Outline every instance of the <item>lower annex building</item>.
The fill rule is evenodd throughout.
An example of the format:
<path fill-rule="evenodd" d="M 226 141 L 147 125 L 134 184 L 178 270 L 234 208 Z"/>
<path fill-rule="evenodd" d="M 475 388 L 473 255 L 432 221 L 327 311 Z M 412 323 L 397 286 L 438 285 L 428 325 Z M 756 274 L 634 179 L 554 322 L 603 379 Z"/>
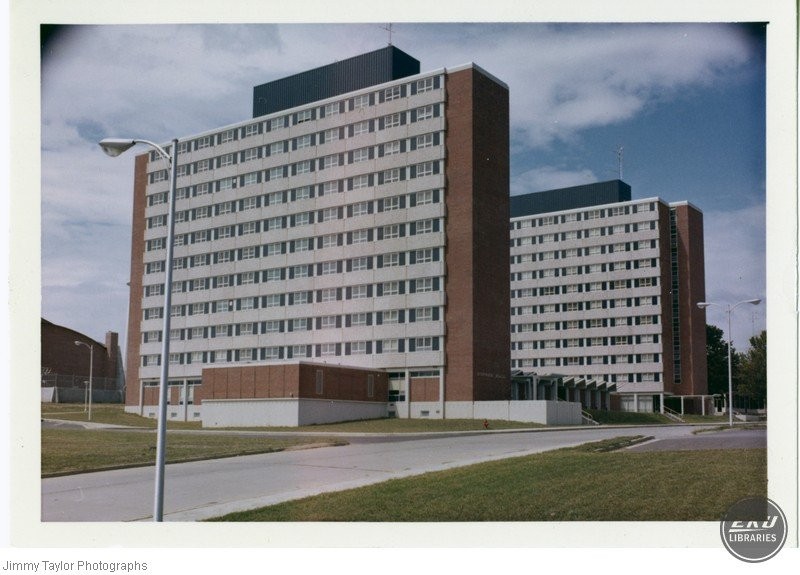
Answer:
<path fill-rule="evenodd" d="M 590 216 L 557 203 L 541 204 L 541 198 L 572 197 L 573 192 L 555 191 L 541 194 L 534 210 L 520 198 L 509 198 L 509 127 L 507 86 L 474 64 L 420 73 L 418 62 L 393 46 L 254 88 L 254 118 L 178 140 L 177 197 L 172 286 L 165 286 L 168 167 L 153 152 L 136 157 L 129 332 L 126 410 L 155 417 L 161 361 L 169 361 L 169 418 L 201 419 L 205 425 L 270 424 L 290 425 L 386 416 L 443 418 L 478 417 L 514 418 L 510 400 L 551 400 L 544 421 L 580 422 L 580 405 L 610 407 L 609 391 L 620 391 L 617 408 L 647 410 L 660 407 L 666 394 L 701 394 L 700 363 L 688 359 L 698 343 L 654 332 L 673 324 L 676 304 L 666 291 L 671 286 L 669 241 L 659 235 L 670 229 L 671 208 L 658 200 L 647 201 L 647 214 L 621 196 L 597 206 L 604 229 L 620 230 L 620 224 L 636 230 L 624 243 L 655 242 L 626 272 L 627 290 L 599 304 L 574 297 L 566 271 L 539 265 L 551 257 L 563 268 L 580 267 L 585 286 L 622 281 L 616 248 L 588 246 Z M 527 228 L 541 229 L 550 218 L 564 228 L 547 230 L 560 251 L 539 249 L 550 239 L 528 240 Z M 607 322 L 575 346 L 571 322 L 593 322 L 599 315 Z M 551 396 L 520 393 L 519 376 L 550 382 Z M 632 301 L 626 330 L 615 318 L 621 298 Z M 647 287 L 640 281 L 645 258 L 657 283 Z M 170 337 L 170 357 L 160 358 L 162 337 Z M 163 313 L 171 313 L 171 333 L 162 334 Z M 172 290 L 172 309 L 162 309 L 165 289 Z M 567 265 L 568 253 L 578 249 L 580 260 Z M 551 277 L 565 284 L 549 294 Z M 595 193 L 578 190 L 581 203 Z M 686 378 L 673 385 L 674 372 Z M 502 404 L 497 412 L 480 407 Z M 511 267 L 508 247 L 511 214 Z M 573 314 L 557 320 L 547 314 Z M 591 387 L 595 395 L 578 395 Z"/>

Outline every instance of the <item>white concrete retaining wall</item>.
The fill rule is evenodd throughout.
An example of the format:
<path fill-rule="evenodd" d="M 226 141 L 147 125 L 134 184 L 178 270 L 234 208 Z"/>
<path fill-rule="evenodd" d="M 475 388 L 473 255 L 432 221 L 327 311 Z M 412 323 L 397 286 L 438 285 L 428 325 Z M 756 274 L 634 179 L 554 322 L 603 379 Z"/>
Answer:
<path fill-rule="evenodd" d="M 503 420 L 538 423 L 548 425 L 582 425 L 581 404 L 577 402 L 534 400 L 520 401 L 445 402 L 445 418 L 450 419 L 476 419 Z M 441 404 L 437 402 L 411 402 L 411 418 L 441 418 Z M 397 417 L 408 418 L 408 402 L 396 402 Z M 428 411 L 428 415 L 422 415 L 423 411 Z"/>
<path fill-rule="evenodd" d="M 309 399 L 299 399 L 298 425 L 307 425 L 369 419 L 385 418 L 388 414 L 388 404 L 379 402 L 364 402 L 356 401 Z"/>
<path fill-rule="evenodd" d="M 383 418 L 387 416 L 387 404 L 378 402 L 338 401 L 330 400 L 286 398 L 276 399 L 247 399 L 203 400 L 202 423 L 204 427 L 252 427 L 309 425 L 354 420 Z"/>
<path fill-rule="evenodd" d="M 298 414 L 298 398 L 281 398 L 277 399 L 253 399 L 203 400 L 202 427 L 250 427 L 273 426 L 297 426 L 299 421 Z"/>

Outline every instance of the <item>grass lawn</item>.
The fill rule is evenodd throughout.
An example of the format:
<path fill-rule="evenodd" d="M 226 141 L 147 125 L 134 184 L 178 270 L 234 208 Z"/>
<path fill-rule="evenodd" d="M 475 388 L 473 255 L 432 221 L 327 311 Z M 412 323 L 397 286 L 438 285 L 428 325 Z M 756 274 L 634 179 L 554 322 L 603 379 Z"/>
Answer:
<path fill-rule="evenodd" d="M 122 404 L 92 404 L 92 422 L 155 429 L 158 421 L 154 418 L 149 418 L 125 412 Z M 88 415 L 84 410 L 84 404 L 61 404 L 41 403 L 41 417 L 45 419 L 53 419 L 84 422 L 88 420 Z M 167 420 L 167 426 L 171 429 L 201 429 L 201 422 L 193 422 L 171 421 Z"/>
<path fill-rule="evenodd" d="M 123 467 L 155 465 L 156 434 L 151 432 L 102 430 L 41 429 L 41 473 L 42 477 Z M 293 446 L 308 444 L 335 444 L 335 442 L 318 438 L 294 438 L 278 439 L 274 438 L 171 432 L 167 438 L 166 463 L 280 451 Z"/>
<path fill-rule="evenodd" d="M 215 521 L 344 521 L 348 522 L 571 521 L 718 521 L 733 502 L 750 495 L 767 496 L 766 449 L 656 452 L 601 451 L 595 443 L 581 447 L 486 463 L 297 500 L 252 511 L 227 515 Z"/>

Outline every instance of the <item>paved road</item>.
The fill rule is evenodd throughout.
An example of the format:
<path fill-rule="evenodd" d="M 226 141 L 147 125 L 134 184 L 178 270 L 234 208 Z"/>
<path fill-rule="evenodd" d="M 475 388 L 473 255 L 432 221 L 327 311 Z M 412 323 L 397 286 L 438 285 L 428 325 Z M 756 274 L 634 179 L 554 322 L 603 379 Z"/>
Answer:
<path fill-rule="evenodd" d="M 563 430 L 496 432 L 404 437 L 401 442 L 389 436 L 385 441 L 356 443 L 358 435 L 350 445 L 169 465 L 165 474 L 165 521 L 194 521 L 325 492 L 341 490 L 417 474 L 480 462 L 530 454 L 623 435 L 651 435 L 661 441 L 686 439 L 696 428 L 689 426 L 647 426 L 638 428 L 587 428 Z M 154 468 L 135 468 L 46 479 L 42 479 L 42 521 L 127 521 L 150 520 L 152 515 Z"/>
<path fill-rule="evenodd" d="M 766 429 L 735 429 L 703 433 L 682 437 L 678 437 L 645 443 L 627 448 L 632 451 L 701 450 L 739 448 L 767 448 L 767 442 Z"/>

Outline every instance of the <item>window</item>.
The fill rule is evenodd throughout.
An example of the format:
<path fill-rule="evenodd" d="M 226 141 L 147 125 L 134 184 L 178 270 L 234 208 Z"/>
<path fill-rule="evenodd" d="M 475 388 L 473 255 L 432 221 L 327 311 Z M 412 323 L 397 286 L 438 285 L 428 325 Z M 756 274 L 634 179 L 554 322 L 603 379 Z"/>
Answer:
<path fill-rule="evenodd" d="M 363 94 L 353 98 L 353 109 L 361 109 L 369 106 L 370 97 L 369 94 Z"/>
<path fill-rule="evenodd" d="M 322 236 L 322 248 L 334 247 L 338 245 L 338 234 L 329 234 Z"/>
<path fill-rule="evenodd" d="M 416 81 L 416 92 L 421 93 L 433 90 L 434 88 L 434 80 L 433 76 L 428 78 L 423 79 Z"/>
<path fill-rule="evenodd" d="M 435 162 L 431 161 L 426 162 L 416 165 L 416 177 L 423 177 L 428 175 L 432 175 L 434 172 Z"/>
<path fill-rule="evenodd" d="M 282 242 L 275 242 L 266 245 L 266 255 L 268 256 L 277 255 L 282 253 Z"/>
<path fill-rule="evenodd" d="M 283 226 L 283 216 L 277 216 L 267 219 L 265 222 L 265 227 L 266 231 L 269 231 L 282 228 Z"/>
<path fill-rule="evenodd" d="M 307 318 L 295 318 L 291 320 L 292 322 L 292 331 L 306 331 L 308 328 L 308 323 L 309 323 Z"/>
<path fill-rule="evenodd" d="M 273 130 L 277 129 L 284 128 L 286 123 L 285 121 L 285 117 L 278 117 L 280 118 L 275 118 L 270 121 L 270 129 Z"/>
<path fill-rule="evenodd" d="M 244 198 L 241 202 L 241 209 L 244 210 L 254 209 L 258 207 L 257 197 L 250 197 Z"/>
<path fill-rule="evenodd" d="M 324 302 L 337 301 L 337 288 L 327 288 L 321 290 L 320 295 L 320 301 Z"/>
<path fill-rule="evenodd" d="M 196 163 L 196 173 L 199 173 L 204 172 L 210 170 L 211 165 L 210 164 L 210 160 L 206 159 L 205 160 L 201 160 Z"/>
<path fill-rule="evenodd" d="M 414 280 L 415 290 L 417 293 L 428 292 L 433 291 L 434 287 L 433 278 L 420 278 Z"/>
<path fill-rule="evenodd" d="M 351 288 L 351 299 L 361 299 L 369 297 L 368 292 L 369 294 L 368 285 L 358 285 Z"/>
<path fill-rule="evenodd" d="M 353 190 L 365 188 L 369 186 L 369 175 L 364 174 L 364 175 L 355 176 L 353 179 Z"/>
<path fill-rule="evenodd" d="M 359 355 L 367 353 L 367 341 L 357 341 L 355 342 L 351 342 L 350 347 L 350 351 L 352 355 Z"/>
<path fill-rule="evenodd" d="M 230 153 L 221 156 L 219 160 L 219 164 L 221 167 L 230 166 L 235 164 L 235 153 Z"/>
<path fill-rule="evenodd" d="M 309 277 L 309 265 L 297 265 L 292 267 L 292 276 L 295 278 L 304 278 Z"/>
<path fill-rule="evenodd" d="M 310 303 L 309 292 L 305 291 L 295 292 L 292 294 L 292 301 L 293 305 L 298 305 Z"/>
<path fill-rule="evenodd" d="M 258 222 L 254 221 L 249 222 L 242 223 L 241 231 L 241 235 L 248 235 L 258 233 Z"/>
<path fill-rule="evenodd" d="M 284 171 L 283 166 L 278 166 L 270 169 L 269 172 L 269 179 L 271 180 L 283 178 Z"/>
<path fill-rule="evenodd" d="M 251 161 L 259 158 L 259 148 L 251 148 L 243 151 L 243 162 Z"/>
<path fill-rule="evenodd" d="M 325 344 L 321 344 L 320 349 L 320 356 L 336 356 L 336 343 L 325 343 Z M 322 393 L 319 390 L 318 393 Z M 321 371 L 318 372 L 321 373 Z"/>
<path fill-rule="evenodd" d="M 434 229 L 434 219 L 429 219 L 416 222 L 415 231 L 416 235 L 426 234 L 429 233 L 433 233 Z"/>
<path fill-rule="evenodd" d="M 434 261 L 434 249 L 430 248 L 415 250 L 415 259 L 416 263 L 426 263 Z"/>
<path fill-rule="evenodd" d="M 308 110 L 304 110 L 297 113 L 297 119 L 296 123 L 298 124 L 303 123 L 309 121 L 313 119 L 313 110 L 309 109 Z"/>
<path fill-rule="evenodd" d="M 399 323 L 399 310 L 388 310 L 382 312 L 382 324 L 394 324 Z"/>
<path fill-rule="evenodd" d="M 401 209 L 401 196 L 392 196 L 394 197 L 385 198 L 383 205 L 383 211 L 387 212 L 396 210 Z"/>
<path fill-rule="evenodd" d="M 335 141 L 339 139 L 339 132 L 340 132 L 339 128 L 332 128 L 324 132 L 324 142 L 328 142 Z M 337 107 L 337 112 L 338 114 L 338 105 Z"/>
<path fill-rule="evenodd" d="M 401 113 L 396 113 L 386 116 L 384 119 L 384 127 L 389 128 L 396 127 L 401 125 Z"/>
<path fill-rule="evenodd" d="M 352 232 L 352 244 L 368 243 L 369 239 L 369 230 L 359 230 Z"/>
<path fill-rule="evenodd" d="M 401 229 L 399 224 L 394 224 L 390 225 L 382 227 L 382 235 L 383 239 L 392 239 L 400 237 L 400 229 Z"/>
<path fill-rule="evenodd" d="M 296 163 L 296 174 L 300 175 L 301 174 L 309 173 L 311 170 L 311 162 L 308 160 L 307 160 Z M 301 198 L 296 198 L 299 199 Z"/>
<path fill-rule="evenodd" d="M 259 128 L 260 124 L 256 123 L 257 124 L 252 124 L 245 127 L 244 130 L 244 137 L 249 137 L 257 135 L 259 132 Z"/>
<path fill-rule="evenodd" d="M 370 159 L 370 148 L 361 148 L 353 152 L 353 163 L 356 163 L 366 161 Z"/>
<path fill-rule="evenodd" d="M 311 212 L 304 212 L 295 215 L 295 221 L 294 225 L 297 226 L 307 225 L 311 223 Z"/>
<path fill-rule="evenodd" d="M 160 356 L 158 355 L 145 355 L 147 356 L 143 356 L 143 365 L 146 366 L 151 366 L 158 365 Z"/>
<path fill-rule="evenodd" d="M 339 154 L 333 154 L 331 155 L 327 155 L 322 158 L 322 169 L 338 166 L 339 164 Z"/>
<path fill-rule="evenodd" d="M 280 359 L 281 352 L 281 348 L 276 346 L 272 346 L 264 349 L 265 360 L 275 360 Z"/>
<path fill-rule="evenodd" d="M 296 345 L 291 347 L 292 355 L 294 358 L 301 357 L 308 357 L 308 346 L 304 344 Z"/>
<path fill-rule="evenodd" d="M 416 148 L 421 149 L 433 146 L 434 144 L 434 134 L 432 133 L 424 134 L 416 137 Z"/>
<path fill-rule="evenodd" d="M 363 202 L 356 203 L 352 205 L 352 214 L 354 217 L 369 214 L 370 208 L 371 203 L 367 201 Z"/>
<path fill-rule="evenodd" d="M 388 156 L 393 155 L 400 153 L 402 150 L 400 141 L 393 141 L 388 143 L 384 144 L 383 151 L 384 156 Z"/>
<path fill-rule="evenodd" d="M 281 306 L 281 294 L 271 294 L 266 296 L 265 297 L 265 307 L 277 307 Z"/>
<path fill-rule="evenodd" d="M 247 285 L 255 283 L 256 276 L 256 272 L 251 271 L 249 272 L 243 272 L 241 275 L 241 285 Z"/>
<path fill-rule="evenodd" d="M 602 328 L 603 326 L 603 320 L 601 319 L 589 319 L 587 322 L 587 327 L 590 328 Z"/>
<path fill-rule="evenodd" d="M 255 297 L 244 297 L 246 298 L 241 298 L 240 305 L 240 310 L 250 310 L 255 309 Z"/>
<path fill-rule="evenodd" d="M 325 105 L 324 108 L 324 114 L 327 118 L 327 116 L 336 115 L 340 113 L 340 106 L 339 102 L 333 102 Z"/>
<path fill-rule="evenodd" d="M 351 259 L 351 267 L 352 271 L 360 271 L 369 269 L 370 258 L 367 256 L 360 257 Z"/>
<path fill-rule="evenodd" d="M 269 205 L 280 204 L 284 202 L 284 195 L 282 191 L 278 191 L 270 193 L 267 197 Z"/>
<path fill-rule="evenodd" d="M 421 121 L 429 119 L 434 117 L 434 105 L 429 105 L 417 109 L 416 113 L 416 117 L 417 121 Z"/>
<path fill-rule="evenodd" d="M 389 101 L 401 98 L 402 94 L 401 86 L 397 85 L 384 90 L 384 100 Z"/>
<path fill-rule="evenodd" d="M 394 353 L 399 351 L 399 339 L 387 339 L 382 341 L 382 353 Z"/>
<path fill-rule="evenodd" d="M 385 171 L 382 173 L 383 177 L 383 183 L 389 183 L 396 182 L 400 180 L 400 168 L 394 168 Z"/>
<path fill-rule="evenodd" d="M 294 240 L 293 244 L 294 250 L 296 253 L 311 251 L 312 247 L 313 240 L 310 238 L 302 238 L 300 239 Z"/>
<path fill-rule="evenodd" d="M 429 337 L 419 337 L 415 339 L 415 351 L 429 351 L 433 350 L 433 338 Z"/>
<path fill-rule="evenodd" d="M 422 308 L 417 308 L 415 311 L 415 322 L 432 321 L 433 319 L 433 308 L 429 307 L 424 307 Z"/>
<path fill-rule="evenodd" d="M 263 323 L 264 333 L 276 333 L 281 331 L 281 322 L 277 320 L 271 320 Z"/>
<path fill-rule="evenodd" d="M 400 265 L 401 260 L 399 251 L 392 253 L 384 254 L 382 260 L 382 264 L 384 268 L 392 267 L 396 267 Z"/>
<path fill-rule="evenodd" d="M 265 281 L 268 282 L 274 281 L 278 281 L 282 279 L 282 268 L 273 268 L 265 271 Z"/>
<path fill-rule="evenodd" d="M 365 312 L 357 313 L 351 314 L 351 326 L 364 326 L 368 325 L 369 315 Z"/>
<path fill-rule="evenodd" d="M 384 296 L 396 295 L 400 293 L 400 285 L 398 281 L 389 281 L 382 284 L 382 292 Z"/>
<path fill-rule="evenodd" d="M 337 327 L 338 316 L 324 316 L 320 318 L 320 329 L 332 329 Z"/>
<path fill-rule="evenodd" d="M 218 276 L 216 279 L 216 287 L 218 288 L 229 287 L 231 284 L 231 276 L 224 275 L 226 276 Z"/>
<path fill-rule="evenodd" d="M 353 124 L 353 135 L 355 136 L 367 133 L 369 133 L 369 121 L 356 122 L 358 123 Z"/>

